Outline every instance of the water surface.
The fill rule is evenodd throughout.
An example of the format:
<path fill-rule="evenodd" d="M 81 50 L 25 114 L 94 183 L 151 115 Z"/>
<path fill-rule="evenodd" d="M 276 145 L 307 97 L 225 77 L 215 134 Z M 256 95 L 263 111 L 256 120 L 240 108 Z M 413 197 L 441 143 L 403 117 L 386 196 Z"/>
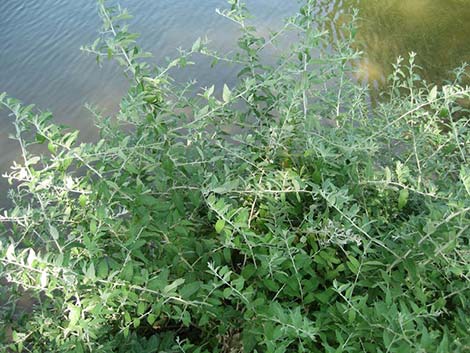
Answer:
<path fill-rule="evenodd" d="M 34 103 L 41 109 L 50 109 L 58 121 L 80 129 L 85 139 L 96 137 L 90 116 L 83 107 L 85 103 L 98 105 L 106 112 L 111 113 L 116 110 L 120 99 L 127 89 L 126 81 L 115 65 L 107 63 L 101 68 L 97 66 L 94 58 L 78 51 L 81 45 L 91 43 L 96 37 L 100 22 L 94 0 L 0 0 L 0 90 L 29 104 Z M 360 10 L 358 42 L 365 55 L 359 66 L 361 70 L 358 79 L 381 83 L 390 72 L 390 64 L 396 57 L 414 51 L 418 53 L 418 62 L 423 68 L 422 77 L 431 82 L 438 82 L 448 77 L 451 69 L 470 59 L 470 0 L 318 0 L 319 11 L 333 19 L 338 25 L 348 19 L 346 15 L 354 6 Z M 131 22 L 132 30 L 142 34 L 140 44 L 154 54 L 157 62 L 175 54 L 176 47 L 189 47 L 200 36 L 207 36 L 213 40 L 212 46 L 217 49 L 229 50 L 238 31 L 234 25 L 216 14 L 215 8 L 223 8 L 227 3 L 223 0 L 122 0 L 121 4 L 129 9 L 136 17 Z M 282 18 L 295 12 L 299 3 L 294 0 L 246 0 L 255 17 L 262 33 L 277 29 L 282 25 Z M 12 130 L 10 117 L 0 111 L 0 172 L 4 172 L 12 161 L 18 157 L 17 145 L 6 137 Z M 209 65 L 203 65 L 196 70 L 186 70 L 177 78 L 183 80 L 196 78 L 201 86 L 212 81 L 220 84 L 234 79 L 234 71 L 229 68 L 211 70 Z M 2 179 L 0 188 L 3 192 L 7 187 Z M 337 33 L 337 29 L 333 26 L 330 33 Z"/>

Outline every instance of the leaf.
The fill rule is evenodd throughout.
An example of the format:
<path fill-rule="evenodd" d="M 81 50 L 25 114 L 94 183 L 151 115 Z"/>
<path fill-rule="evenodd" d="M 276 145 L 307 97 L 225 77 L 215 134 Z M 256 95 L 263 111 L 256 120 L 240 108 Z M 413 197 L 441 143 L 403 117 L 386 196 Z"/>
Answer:
<path fill-rule="evenodd" d="M 129 312 L 126 311 L 124 314 L 124 319 L 126 324 L 130 322 L 131 321 L 131 317 L 129 313 Z"/>
<path fill-rule="evenodd" d="M 15 246 L 12 242 L 8 247 L 6 252 L 5 257 L 9 260 L 14 260 L 15 256 Z"/>
<path fill-rule="evenodd" d="M 90 222 L 90 232 L 91 234 L 95 234 L 97 230 L 97 224 L 95 219 L 92 219 Z"/>
<path fill-rule="evenodd" d="M 215 87 L 213 84 L 211 87 L 206 90 L 205 94 L 206 98 L 207 98 L 211 97 L 214 92 L 215 88 Z"/>
<path fill-rule="evenodd" d="M 140 326 L 140 319 L 138 318 L 134 318 L 133 321 L 133 325 L 136 329 L 137 328 Z"/>
<path fill-rule="evenodd" d="M 147 206 L 152 206 L 156 204 L 158 204 L 158 200 L 152 196 L 150 195 L 139 195 L 141 196 L 137 199 L 144 205 Z"/>
<path fill-rule="evenodd" d="M 133 265 L 132 262 L 128 262 L 124 267 L 121 274 L 123 279 L 129 281 L 131 281 L 133 277 L 134 271 Z"/>
<path fill-rule="evenodd" d="M 234 190 L 238 187 L 239 183 L 239 181 L 237 180 L 229 180 L 224 184 L 218 187 L 212 189 L 211 191 L 218 194 L 222 194 L 230 192 Z"/>
<path fill-rule="evenodd" d="M 78 130 L 76 131 L 65 134 L 63 138 L 62 137 L 62 142 L 66 147 L 68 149 L 72 148 L 71 147 L 75 142 L 78 136 L 79 132 Z"/>
<path fill-rule="evenodd" d="M 138 303 L 137 310 L 137 315 L 141 315 L 145 312 L 147 308 L 147 304 L 146 303 L 141 301 L 141 302 Z"/>
<path fill-rule="evenodd" d="M 177 192 L 176 191 L 173 195 L 172 200 L 178 211 L 181 215 L 184 215 L 185 213 L 185 203 L 183 198 L 181 194 Z"/>
<path fill-rule="evenodd" d="M 230 101 L 231 97 L 231 92 L 229 88 L 226 84 L 224 84 L 223 91 L 223 100 L 226 104 L 227 103 Z"/>
<path fill-rule="evenodd" d="M 154 325 L 153 324 L 156 320 L 156 315 L 152 314 L 149 314 L 147 317 L 147 321 L 150 325 Z"/>
<path fill-rule="evenodd" d="M 168 285 L 164 287 L 162 292 L 167 294 L 174 291 L 178 286 L 182 285 L 185 281 L 185 279 L 183 278 L 178 278 L 180 279 L 176 279 L 175 281 Z"/>
<path fill-rule="evenodd" d="M 389 351 L 391 347 L 390 347 L 393 342 L 392 336 L 391 335 L 389 331 L 385 330 L 383 332 L 383 339 L 385 346 Z"/>
<path fill-rule="evenodd" d="M 180 289 L 179 292 L 182 297 L 187 298 L 194 294 L 201 288 L 201 284 L 199 281 L 195 281 L 187 284 Z"/>
<path fill-rule="evenodd" d="M 216 222 L 215 227 L 215 229 L 218 234 L 220 234 L 225 226 L 225 220 L 221 219 L 220 219 Z"/>
<path fill-rule="evenodd" d="M 392 174 L 390 169 L 388 168 L 390 167 L 386 167 L 385 170 L 385 175 L 387 183 L 390 183 L 392 180 Z"/>
<path fill-rule="evenodd" d="M 437 97 L 438 87 L 436 86 L 434 86 L 429 93 L 428 97 L 428 101 L 434 101 Z"/>
<path fill-rule="evenodd" d="M 251 264 L 247 264 L 242 270 L 241 274 L 245 280 L 247 280 L 251 278 L 256 272 L 256 270 L 257 270 L 255 266 Z"/>
<path fill-rule="evenodd" d="M 300 185 L 298 181 L 299 180 L 293 179 L 292 178 L 292 183 L 294 187 L 294 189 L 296 193 L 296 197 L 299 203 L 300 201 L 301 203 L 301 199 L 299 193 L 299 192 L 301 189 Z"/>
<path fill-rule="evenodd" d="M 200 51 L 201 47 L 201 38 L 199 37 L 194 43 L 192 47 L 192 51 L 195 52 Z"/>
<path fill-rule="evenodd" d="M 37 164 L 40 160 L 40 157 L 39 156 L 35 156 L 31 158 L 27 161 L 26 165 L 29 166 Z"/>
<path fill-rule="evenodd" d="M 97 273 L 99 278 L 106 278 L 108 275 L 109 268 L 108 263 L 106 259 L 102 259 L 98 264 Z"/>
<path fill-rule="evenodd" d="M 68 314 L 69 322 L 69 327 L 74 327 L 80 318 L 81 312 L 81 308 L 77 306 L 73 305 L 69 305 L 68 310 L 69 308 L 69 316 Z"/>
<path fill-rule="evenodd" d="M 55 227 L 51 225 L 49 225 L 49 227 L 50 233 L 52 237 L 54 240 L 58 240 L 59 236 L 58 230 Z"/>
<path fill-rule="evenodd" d="M 36 258 L 36 254 L 34 250 L 30 248 L 28 256 L 27 261 L 28 266 L 31 266 Z"/>
<path fill-rule="evenodd" d="M 89 279 L 93 281 L 96 279 L 95 267 L 93 262 L 91 262 L 90 266 L 88 268 L 85 273 L 85 278 Z"/>
<path fill-rule="evenodd" d="M 223 297 L 227 299 L 230 298 L 231 294 L 232 295 L 233 290 L 229 287 L 228 287 L 224 289 L 223 292 Z"/>
<path fill-rule="evenodd" d="M 450 351 L 449 348 L 449 340 L 447 332 L 445 332 L 443 337 L 436 351 L 436 352 L 441 353 L 446 353 Z"/>
<path fill-rule="evenodd" d="M 189 327 L 189 326 L 191 322 L 191 316 L 189 312 L 188 311 L 184 311 L 181 316 L 181 320 L 184 326 Z"/>
<path fill-rule="evenodd" d="M 400 190 L 398 201 L 398 207 L 400 210 L 404 208 L 406 205 L 408 201 L 409 193 L 408 189 L 404 189 Z"/>
<path fill-rule="evenodd" d="M 48 149 L 51 154 L 55 154 L 57 151 L 56 147 L 55 146 L 52 142 L 49 142 L 48 145 Z"/>
<path fill-rule="evenodd" d="M 273 292 L 277 292 L 279 290 L 279 286 L 276 282 L 269 278 L 265 278 L 263 282 L 264 286 L 268 289 Z"/>
<path fill-rule="evenodd" d="M 359 272 L 360 264 L 358 260 L 352 256 L 348 256 L 348 260 L 347 265 L 351 271 L 355 274 L 356 274 Z"/>
<path fill-rule="evenodd" d="M 245 328 L 242 333 L 242 342 L 243 348 L 245 352 L 251 352 L 255 351 L 256 344 L 258 343 L 257 338 L 255 334 L 249 330 Z"/>
<path fill-rule="evenodd" d="M 160 274 L 160 275 L 154 278 L 149 281 L 147 287 L 152 290 L 157 291 L 157 290 L 161 290 L 167 285 L 168 281 L 168 270 L 163 270 Z"/>
<path fill-rule="evenodd" d="M 470 195 L 470 168 L 465 168 L 467 167 L 462 166 L 460 172 L 460 178 L 468 194 Z"/>
<path fill-rule="evenodd" d="M 47 271 L 46 273 L 45 271 L 41 273 L 40 280 L 40 284 L 42 288 L 45 288 L 47 286 L 48 280 L 48 276 Z"/>

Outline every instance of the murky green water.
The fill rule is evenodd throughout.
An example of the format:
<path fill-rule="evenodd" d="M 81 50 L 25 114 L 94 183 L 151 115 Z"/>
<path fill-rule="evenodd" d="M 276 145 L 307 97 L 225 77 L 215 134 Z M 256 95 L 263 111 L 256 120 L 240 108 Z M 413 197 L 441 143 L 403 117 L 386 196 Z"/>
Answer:
<path fill-rule="evenodd" d="M 0 0 L 0 92 L 5 91 L 27 103 L 36 103 L 40 109 L 51 109 L 59 121 L 81 129 L 86 137 L 93 138 L 95 134 L 89 115 L 83 108 L 84 103 L 98 104 L 104 111 L 111 112 L 116 109 L 120 98 L 126 89 L 126 82 L 115 66 L 109 64 L 100 69 L 93 58 L 80 53 L 79 46 L 93 42 L 100 24 L 94 0 Z M 390 73 L 390 64 L 399 55 L 406 56 L 409 51 L 418 52 L 418 62 L 424 69 L 422 76 L 425 80 L 437 82 L 448 77 L 448 72 L 463 61 L 470 61 L 470 0 L 319 0 L 319 11 L 340 23 L 349 17 L 343 14 L 350 12 L 353 7 L 359 8 L 361 17 L 358 38 L 361 48 L 365 53 L 364 59 L 358 64 L 360 69 L 359 79 L 380 82 Z M 142 33 L 141 44 L 154 53 L 157 60 L 174 54 L 177 47 L 189 47 L 197 37 L 206 35 L 213 40 L 212 46 L 223 51 L 232 47 L 232 40 L 236 35 L 236 27 L 216 14 L 214 8 L 226 6 L 224 0 L 122 0 L 121 4 L 129 9 L 135 16 L 132 25 L 133 30 Z M 245 0 L 257 18 L 257 22 L 263 32 L 278 28 L 283 17 L 296 11 L 299 3 L 294 0 Z M 235 71 L 229 68 L 210 70 L 209 65 L 203 65 L 196 70 L 189 69 L 180 74 L 180 79 L 197 78 L 202 86 L 207 82 L 214 81 L 218 83 L 233 80 Z M 5 113 L 0 112 L 0 172 L 5 171 L 10 162 L 18 156 L 15 143 L 8 140 L 7 135 L 11 128 L 11 122 Z M 5 190 L 5 183 L 0 180 L 0 190 Z M 334 26 L 330 32 L 336 33 Z"/>
<path fill-rule="evenodd" d="M 470 0 L 347 0 L 342 3 L 340 11 L 353 6 L 359 8 L 361 17 L 358 37 L 360 48 L 365 52 L 365 57 L 361 62 L 362 78 L 381 81 L 389 75 L 391 70 L 391 64 L 399 54 L 404 57 L 412 51 L 417 53 L 417 62 L 423 69 L 420 76 L 429 82 L 440 82 L 451 77 L 449 72 L 464 62 L 470 62 Z"/>

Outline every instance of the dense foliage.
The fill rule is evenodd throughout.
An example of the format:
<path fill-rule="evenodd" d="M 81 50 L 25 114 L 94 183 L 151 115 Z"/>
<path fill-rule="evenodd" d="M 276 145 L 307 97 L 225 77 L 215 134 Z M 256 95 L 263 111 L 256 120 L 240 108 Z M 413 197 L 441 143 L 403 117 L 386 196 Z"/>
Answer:
<path fill-rule="evenodd" d="M 353 27 L 345 27 L 338 40 L 332 40 L 315 10 L 315 0 L 305 0 L 299 13 L 286 21 L 285 27 L 268 38 L 259 37 L 242 2 L 230 0 L 228 9 L 219 13 L 240 26 L 239 50 L 225 56 L 212 51 L 203 39 L 166 66 L 153 68 L 125 24 L 127 12 L 99 1 L 103 27 L 100 38 L 86 50 L 100 58 L 113 57 L 123 66 L 131 86 L 115 117 L 103 117 L 92 107 L 102 139 L 95 143 L 77 143 L 78 133 L 52 123 L 50 113 L 40 113 L 2 94 L 0 104 L 15 117 L 16 135 L 24 161 L 7 175 L 15 187 L 9 194 L 14 206 L 2 216 L 0 272 L 9 284 L 2 289 L 1 351 L 22 352 L 353 352 L 470 352 L 470 212 L 469 117 L 464 105 L 470 89 L 461 85 L 466 70 L 457 70 L 455 80 L 439 87 L 420 81 L 412 53 L 405 65 L 400 58 L 390 79 L 390 87 L 377 102 L 369 102 L 368 90 L 350 79 L 358 53 L 352 51 Z M 194 84 L 180 85 L 169 76 L 172 69 L 190 64 L 195 54 L 240 67 L 237 85 L 197 89 Z M 291 43 L 275 65 L 266 65 L 262 52 L 286 37 Z M 14 309 L 27 296 L 31 298 L 31 308 Z"/>

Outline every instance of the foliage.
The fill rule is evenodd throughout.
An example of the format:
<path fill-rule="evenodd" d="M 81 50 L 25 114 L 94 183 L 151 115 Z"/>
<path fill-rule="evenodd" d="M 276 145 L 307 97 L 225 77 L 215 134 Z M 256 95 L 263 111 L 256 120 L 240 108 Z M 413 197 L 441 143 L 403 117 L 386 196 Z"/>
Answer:
<path fill-rule="evenodd" d="M 103 58 L 116 58 L 129 78 L 130 88 L 115 117 L 103 117 L 92 107 L 102 138 L 95 143 L 79 143 L 78 133 L 54 124 L 50 113 L 38 113 L 3 94 L 0 102 L 15 118 L 16 135 L 24 161 L 13 166 L 8 178 L 17 187 L 10 193 L 14 206 L 1 217 L 3 228 L 0 272 L 11 284 L 4 289 L 6 299 L 0 325 L 8 329 L 3 334 L 3 348 L 15 352 L 336 352 L 470 352 L 469 278 L 470 272 L 470 168 L 468 162 L 470 137 L 468 112 L 462 107 L 470 89 L 460 85 L 464 70 L 449 85 L 430 87 L 420 81 L 412 53 L 406 66 L 400 58 L 390 79 L 390 88 L 379 101 L 370 105 L 368 91 L 351 80 L 351 62 L 360 55 L 352 50 L 353 26 L 345 27 L 341 40 L 331 42 L 315 11 L 315 0 L 305 0 L 298 14 L 288 19 L 283 29 L 267 38 L 259 37 L 242 2 L 230 0 L 228 9 L 219 12 L 240 27 L 239 50 L 231 55 L 217 54 L 202 40 L 163 67 L 153 67 L 126 26 L 127 11 L 99 1 L 103 27 L 99 40 L 85 50 Z M 241 67 L 237 85 L 199 89 L 171 81 L 170 69 L 189 65 L 195 54 Z M 273 66 L 265 64 L 262 53 L 283 37 L 297 38 Z M 33 298 L 30 310 L 14 311 L 15 303 L 26 292 Z"/>

